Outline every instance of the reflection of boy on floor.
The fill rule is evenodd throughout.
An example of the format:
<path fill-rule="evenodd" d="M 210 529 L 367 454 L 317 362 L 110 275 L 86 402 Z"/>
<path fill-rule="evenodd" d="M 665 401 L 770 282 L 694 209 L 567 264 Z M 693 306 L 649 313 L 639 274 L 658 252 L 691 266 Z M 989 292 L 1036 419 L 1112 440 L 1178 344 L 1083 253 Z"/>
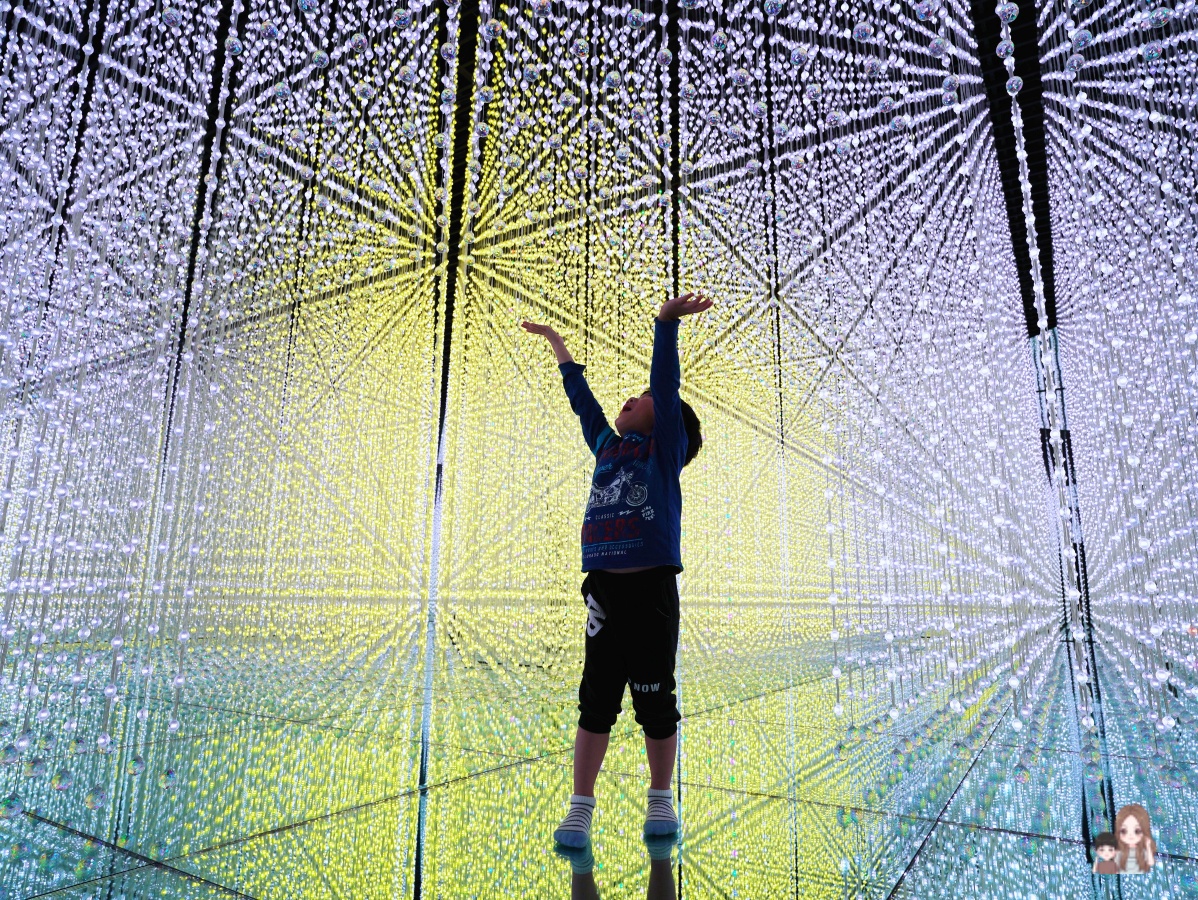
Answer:
<path fill-rule="evenodd" d="M 1119 875 L 1119 866 L 1115 858 L 1118 852 L 1118 843 L 1114 834 L 1110 832 L 1105 832 L 1098 835 L 1094 840 L 1095 860 L 1093 868 L 1094 873 L 1106 875 Z"/>
<path fill-rule="evenodd" d="M 588 610 L 584 667 L 579 692 L 579 720 L 574 753 L 574 789 L 568 813 L 553 835 L 565 846 L 585 847 L 595 806 L 594 787 L 627 685 L 631 687 L 636 720 L 643 728 L 651 778 L 644 835 L 673 835 L 679 828 L 670 786 L 677 746 L 677 711 L 674 672 L 679 629 L 679 611 L 676 575 L 682 571 L 680 558 L 681 468 L 692 460 L 702 443 L 697 416 L 679 397 L 680 375 L 677 348 L 678 318 L 708 309 L 712 301 L 688 294 L 664 302 L 656 319 L 649 391 L 627 401 L 611 429 L 581 373 L 584 367 L 574 362 L 557 333 L 547 326 L 524 322 L 525 330 L 548 338 L 557 358 L 571 406 L 580 419 L 585 438 L 597 461 L 582 530 L 582 571 L 587 574 L 580 588 Z"/>
<path fill-rule="evenodd" d="M 645 900 L 677 900 L 672 868 L 673 835 L 646 838 L 650 859 L 650 869 Z M 571 900 L 601 900 L 593 873 L 594 859 L 590 843 L 581 848 L 558 847 L 558 853 L 570 860 L 573 871 L 570 896 Z"/>

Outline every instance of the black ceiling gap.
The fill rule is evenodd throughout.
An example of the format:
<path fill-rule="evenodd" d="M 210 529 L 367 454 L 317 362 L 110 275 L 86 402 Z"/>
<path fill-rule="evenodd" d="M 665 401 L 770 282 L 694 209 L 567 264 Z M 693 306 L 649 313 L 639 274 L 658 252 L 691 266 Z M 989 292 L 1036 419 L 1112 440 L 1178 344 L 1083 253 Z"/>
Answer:
<path fill-rule="evenodd" d="M 992 119 L 996 154 L 998 160 L 1028 332 L 1031 337 L 1039 333 L 1026 228 L 1022 208 L 1022 194 L 1019 182 L 1014 129 L 1010 112 L 1011 100 L 1006 91 L 1008 72 L 995 51 L 1001 39 L 1001 24 L 991 0 L 972 0 L 971 9 L 979 61 Z M 1047 325 L 1050 329 L 1056 326 L 1055 295 L 1042 92 L 1036 22 L 1037 10 L 1033 0 L 1019 0 L 1019 15 L 1010 25 L 1010 38 L 1014 45 L 1015 74 L 1023 79 L 1023 86 L 1017 97 L 1022 112 L 1028 171 L 1044 287 Z"/>

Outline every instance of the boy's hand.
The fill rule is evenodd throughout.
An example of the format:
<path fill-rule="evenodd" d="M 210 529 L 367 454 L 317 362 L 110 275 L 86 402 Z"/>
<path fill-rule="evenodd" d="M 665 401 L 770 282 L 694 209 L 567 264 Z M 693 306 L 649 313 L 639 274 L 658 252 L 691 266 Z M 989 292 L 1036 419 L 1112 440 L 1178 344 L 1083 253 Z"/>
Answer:
<path fill-rule="evenodd" d="M 667 301 L 661 307 L 658 318 L 664 321 L 675 320 L 683 316 L 698 313 L 707 309 L 712 305 L 713 301 L 705 299 L 701 293 L 697 295 L 692 291 Z"/>
<path fill-rule="evenodd" d="M 521 325 L 528 333 L 546 336 L 554 352 L 558 363 L 572 362 L 573 359 L 560 336 L 552 327 L 525 321 Z"/>
<path fill-rule="evenodd" d="M 528 321 L 524 321 L 521 326 L 530 333 L 544 336 L 552 342 L 556 340 L 562 340 L 557 333 L 551 326 L 532 323 Z"/>

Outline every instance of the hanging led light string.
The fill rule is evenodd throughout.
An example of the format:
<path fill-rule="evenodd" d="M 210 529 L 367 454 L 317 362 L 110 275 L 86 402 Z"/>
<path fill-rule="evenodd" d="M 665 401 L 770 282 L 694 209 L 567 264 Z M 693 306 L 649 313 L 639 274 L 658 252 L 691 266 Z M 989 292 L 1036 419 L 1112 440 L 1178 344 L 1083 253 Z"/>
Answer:
<path fill-rule="evenodd" d="M 989 785 L 1010 768 L 1017 796 L 1038 770 L 1027 762 L 1061 689 L 1054 664 L 1057 570 L 1040 517 L 1018 488 L 1039 459 L 1017 410 L 1034 389 L 1010 337 L 1022 328 L 1019 310 L 977 298 L 1014 294 L 1000 188 L 959 6 L 824 7 L 810 0 L 754 0 L 735 6 L 680 0 L 679 47 L 664 44 L 659 6 L 603 7 L 587 0 L 536 0 L 499 9 L 480 2 L 477 68 L 458 77 L 456 4 L 390 9 L 299 0 L 297 9 L 253 5 L 156 13 L 145 64 L 102 70 L 104 84 L 145 104 L 169 81 L 163 49 L 191 30 L 210 38 L 224 14 L 230 74 L 205 180 L 194 110 L 208 106 L 208 85 L 162 106 L 176 119 L 144 125 L 122 105 L 82 161 L 71 194 L 112 189 L 85 209 L 62 208 L 67 253 L 43 255 L 23 234 L 54 232 L 55 204 L 43 205 L 2 165 L 6 301 L 0 346 L 4 552 L 9 563 L 0 668 L 14 699 L 0 732 L 0 774 L 16 802 L 67 813 L 87 833 L 113 835 L 117 812 L 133 826 L 129 847 L 156 860 L 179 850 L 143 839 L 139 823 L 172 821 L 213 845 L 229 836 L 190 784 L 234 790 L 250 814 L 260 811 L 238 768 L 204 769 L 210 759 L 250 760 L 260 745 L 208 729 L 202 756 L 185 753 L 212 708 L 309 717 L 313 696 L 334 697 L 365 722 L 397 682 L 444 690 L 445 704 L 415 703 L 420 733 L 451 741 L 524 739 L 549 720 L 507 703 L 456 705 L 456 697 L 550 695 L 549 666 L 507 667 L 506 660 L 579 651 L 560 631 L 558 586 L 507 620 L 479 624 L 477 598 L 534 581 L 503 554 L 473 555 L 479 498 L 499 498 L 491 422 L 506 421 L 574 477 L 542 480 L 550 526 L 566 537 L 578 462 L 545 406 L 482 422 L 477 399 L 558 386 L 543 356 L 504 327 L 524 317 L 573 325 L 601 401 L 646 375 L 647 306 L 677 274 L 683 288 L 718 289 L 724 311 L 685 326 L 684 386 L 719 439 L 684 475 L 696 485 L 682 548 L 719 547 L 715 567 L 692 569 L 694 642 L 685 649 L 687 708 L 703 707 L 733 680 L 786 708 L 788 753 L 776 773 L 754 743 L 737 755 L 796 792 L 800 768 L 830 766 L 843 791 L 841 874 L 874 885 L 886 870 L 877 848 L 909 836 L 911 815 L 938 814 L 969 767 Z M 442 369 L 420 353 L 448 278 L 459 290 L 452 353 L 444 557 L 436 582 L 443 620 L 395 626 L 396 595 L 425 596 L 422 528 L 436 418 L 388 431 L 391 410 L 434 408 Z M 1181 669 L 1185 647 L 1166 641 L 1127 650 L 1128 679 L 1168 668 Z M 724 461 L 780 436 L 783 444 L 758 485 L 728 474 Z M 1115 641 L 1152 636 L 1177 613 L 1137 603 Z M 454 160 L 462 166 L 460 271 L 448 272 Z M 178 335 L 193 220 L 201 226 L 186 334 Z M 751 618 L 732 584 L 759 578 L 750 591 L 782 614 Z M 671 64 L 679 67 L 679 147 L 667 138 Z M 1020 739 L 986 745 L 1012 695 Z M 1162 505 L 1170 516 L 1143 519 L 1144 538 L 1187 524 L 1185 511 Z M 670 166 L 678 152 L 678 272 L 673 272 Z M 1006 816 L 994 790 L 968 799 L 971 813 Z M 55 157 L 38 127 L 19 151 L 26 160 Z M 537 546 L 556 570 L 568 570 L 568 540 Z M 757 545 L 780 546 L 781 567 L 755 568 Z M 48 316 L 39 291 L 60 306 L 92 290 L 74 313 Z M 388 482 L 401 457 L 420 460 L 409 482 Z M 1154 544 L 1152 578 L 1166 586 L 1168 555 Z M 470 138 L 454 147 L 457 110 L 469 111 Z M 166 453 L 159 404 L 174 395 Z M 362 667 L 360 660 L 382 644 L 392 662 Z M 429 636 L 424 653 L 404 655 L 411 633 Z M 1119 570 L 1110 583 L 1127 593 L 1140 576 Z M 899 811 L 872 825 L 859 809 Z M 1155 491 L 1144 464 L 1135 497 Z"/>
<path fill-rule="evenodd" d="M 1071 548 L 1082 541 L 1067 488 L 1064 455 L 1061 432 L 1065 427 L 1058 399 L 1060 395 L 1055 365 L 1047 333 L 1048 323 L 1037 242 L 1021 110 L 1017 98 L 1024 81 L 1015 74 L 1014 46 L 1010 36 L 1010 24 L 1019 14 L 1019 7 L 1013 2 L 1002 2 L 995 8 L 1002 25 L 998 53 L 1009 73 L 1006 89 L 1011 98 L 1011 112 L 1016 141 L 1016 153 L 1024 219 L 1027 225 L 1027 234 L 1034 298 L 1041 338 L 1036 344 L 1038 363 L 1044 382 L 1054 489 L 1059 515 L 1056 517 L 1065 579 L 1064 589 L 1069 605 L 1075 669 L 1079 679 L 1079 714 L 1086 729 L 1094 727 L 1091 674 L 1083 644 L 1084 634 L 1080 620 L 1081 594 L 1077 587 L 1079 583 L 1076 557 Z M 1012 675 L 1013 689 L 1017 689 L 1017 680 Z"/>
<path fill-rule="evenodd" d="M 1179 251 L 1183 223 L 1192 225 L 1193 212 L 1161 168 L 1168 157 L 1169 117 L 1156 108 L 1155 74 L 1161 71 L 1162 42 L 1154 39 L 1136 45 L 1136 35 L 1150 36 L 1154 29 L 1167 26 L 1173 17 L 1172 10 L 1162 7 L 1150 12 L 1143 8 L 1096 40 L 1093 21 L 1065 21 L 1064 80 L 1068 84 L 1076 81 L 1088 64 L 1084 53 L 1093 43 L 1112 45 L 1104 61 L 1122 59 L 1145 75 L 1137 81 L 1146 89 L 1131 93 L 1128 102 L 1137 104 L 1123 120 L 1139 121 L 1148 134 L 1137 155 L 1144 168 L 1140 179 L 1152 195 L 1149 202 L 1156 231 L 1147 246 L 1165 256 L 1161 289 L 1154 297 L 1157 315 L 1164 319 L 1167 313 L 1166 297 L 1186 298 L 1189 274 Z M 1129 526 L 1124 539 L 1133 558 L 1139 551 L 1146 570 L 1140 577 L 1128 566 L 1122 596 L 1132 601 L 1133 616 L 1148 634 L 1147 640 L 1133 639 L 1127 651 L 1153 690 L 1144 700 L 1155 726 L 1152 736 L 1163 772 L 1171 767 L 1171 754 L 1162 754 L 1156 735 L 1172 730 L 1183 713 L 1169 683 L 1179 684 L 1172 667 L 1180 663 L 1193 614 L 1183 588 L 1175 603 L 1162 603 L 1164 591 L 1148 565 L 1150 548 L 1159 547 L 1161 535 L 1147 509 L 1144 462 L 1137 452 L 1114 454 L 1110 465 L 1129 488 L 1122 501 L 1130 497 Z M 1102 198 L 1101 146 L 1093 125 L 1082 112 L 1088 93 L 1080 88 L 1072 98 L 1062 98 L 1072 140 L 1068 142 L 1074 193 L 1081 203 L 1085 232 L 1106 236 L 1110 222 L 1097 220 L 1097 207 Z M 1136 385 L 1115 365 L 1100 367 L 1093 357 L 1093 377 L 1105 380 L 1120 399 L 1118 422 L 1129 430 L 1135 419 L 1130 393 Z M 1121 331 L 1119 292 L 1114 284 L 1100 298 L 1092 297 L 1096 310 L 1089 318 L 1100 320 L 1103 334 L 1117 334 Z M 1171 354 L 1164 354 L 1164 367 L 1173 379 L 1184 378 L 1186 366 L 1176 367 Z M 1113 278 L 1119 273 L 1104 257 L 1094 259 L 1091 268 Z M 1111 361 L 1118 361 L 1122 338 L 1112 339 Z M 1084 161 L 1086 138 L 1094 141 L 1093 158 Z M 1074 2 L 1067 7 L 1070 14 L 1077 14 L 1087 4 Z M 1183 330 L 1176 346 L 1193 345 Z M 1152 418 L 1154 428 L 1166 406 L 1161 405 Z M 1125 624 L 1111 620 L 1107 628 L 1124 628 Z M 1078 252 L 1091 256 L 1089 241 Z M 1107 591 L 1097 589 L 1096 607 Z M 1088 294 L 1093 286 L 1086 282 L 1081 289 Z M 1151 622 L 1146 614 L 1150 607 L 1154 613 Z M 1123 666 L 1122 660 L 1114 659 L 1112 665 Z M 1145 270 L 1145 281 L 1155 279 Z M 1129 677 L 1137 685 L 1141 678 Z"/>
<path fill-rule="evenodd" d="M 946 631 L 950 688 L 952 694 L 960 693 L 961 687 L 963 648 L 959 646 L 963 637 L 954 618 L 953 599 L 961 597 L 959 583 L 954 593 L 949 562 L 949 536 L 946 532 L 950 504 L 945 480 L 938 468 L 933 473 L 935 489 L 933 504 L 936 531 L 935 548 L 939 557 L 937 567 L 940 571 L 939 583 L 936 587 L 943 602 L 943 626 Z M 941 108 L 956 105 L 957 79 L 952 74 L 952 59 L 957 49 L 949 31 L 947 11 L 939 10 L 937 36 L 932 43 L 932 50 L 946 74 L 941 82 Z M 933 452 L 940 443 L 939 429 L 948 427 L 943 404 L 937 403 L 933 413 L 938 422 L 932 437 L 935 442 Z M 933 340 L 930 345 L 939 358 L 940 342 Z M 925 210 L 923 214 L 925 227 L 930 210 Z M 959 132 L 959 117 L 955 117 L 956 127 Z M 930 96 L 927 104 L 933 105 Z"/>
<path fill-rule="evenodd" d="M 1067 34 L 1065 52 L 1069 54 L 1064 65 L 1065 77 L 1072 81 L 1086 60 L 1081 54 L 1093 41 L 1093 34 L 1089 28 L 1076 27 L 1071 18 L 1065 27 L 1075 29 Z M 1076 157 L 1077 143 L 1081 136 L 1074 130 L 1075 141 L 1071 147 L 1074 151 L 1073 163 L 1069 168 L 1071 178 L 1076 182 L 1084 181 L 1086 169 Z M 1080 92 L 1064 105 L 1072 111 L 1076 111 L 1085 97 L 1085 92 Z M 1079 3 L 1075 0 L 1067 6 L 1071 13 L 1079 12 L 1088 2 Z M 1075 562 L 1074 554 L 1068 553 L 1070 564 Z M 1056 412 L 1057 408 L 1055 403 L 1049 406 L 1050 411 Z M 1088 216 L 1089 209 L 1083 205 L 1083 215 Z M 1076 504 L 1076 486 L 1071 500 Z M 1047 350 L 1047 341 L 1044 346 Z"/>

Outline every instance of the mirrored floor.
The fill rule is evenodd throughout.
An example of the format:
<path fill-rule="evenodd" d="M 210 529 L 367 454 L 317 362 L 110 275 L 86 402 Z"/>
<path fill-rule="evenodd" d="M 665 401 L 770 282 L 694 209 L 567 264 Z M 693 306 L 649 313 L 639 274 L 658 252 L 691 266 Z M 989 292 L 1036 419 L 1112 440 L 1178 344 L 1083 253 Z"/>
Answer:
<path fill-rule="evenodd" d="M 325 699 L 279 687 L 266 699 L 228 684 L 220 706 L 195 706 L 178 732 L 148 736 L 137 758 L 160 776 L 132 775 L 129 752 L 83 752 L 27 735 L 36 754 L 0 768 L 4 795 L 20 797 L 0 821 L 0 897 L 222 897 L 279 898 L 700 897 L 955 898 L 1198 897 L 1198 779 L 1192 714 L 1170 730 L 1150 727 L 1112 660 L 1100 658 L 1105 729 L 1086 729 L 1073 716 L 1063 655 L 1037 681 L 1020 718 L 1004 700 L 983 698 L 958 714 L 925 695 L 907 716 L 836 716 L 831 709 L 827 661 L 815 645 L 795 649 L 793 663 L 742 673 L 723 703 L 713 702 L 719 672 L 684 673 L 680 689 L 684 714 L 675 790 L 683 828 L 678 840 L 647 844 L 641 836 L 648 776 L 643 741 L 627 709 L 617 724 L 599 783 L 591 847 L 568 853 L 550 840 L 570 796 L 575 697 L 570 682 L 551 674 L 480 689 L 485 673 L 448 672 L 431 690 L 428 710 L 398 676 Z M 1150 811 L 1159 860 L 1149 874 L 1116 878 L 1092 876 L 1086 841 L 1102 828 L 1107 788 L 1116 806 L 1135 801 Z M 73 773 L 65 790 L 58 772 Z M 705 701 L 691 712 L 689 697 Z"/>

